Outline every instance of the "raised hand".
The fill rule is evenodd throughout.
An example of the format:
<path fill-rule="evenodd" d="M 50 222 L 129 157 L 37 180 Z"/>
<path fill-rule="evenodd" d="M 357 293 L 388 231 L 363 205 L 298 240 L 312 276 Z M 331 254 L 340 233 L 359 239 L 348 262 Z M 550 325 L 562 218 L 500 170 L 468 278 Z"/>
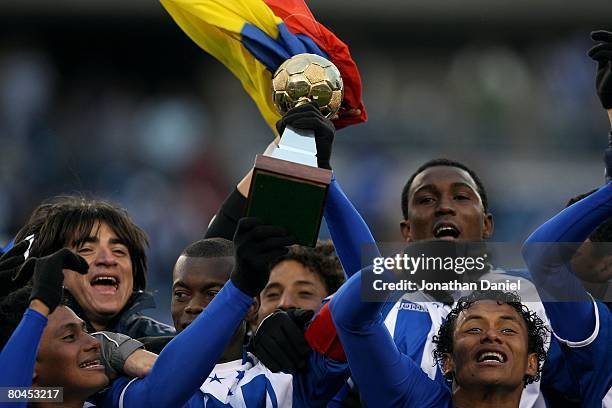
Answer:
<path fill-rule="evenodd" d="M 85 259 L 66 248 L 62 248 L 51 255 L 39 258 L 29 258 L 21 268 L 16 276 L 15 280 L 23 280 L 25 276 L 33 276 L 32 293 L 31 291 L 30 301 L 37 299 L 44 303 L 49 309 L 49 315 L 58 306 L 61 301 L 63 293 L 63 279 L 64 281 L 63 269 L 69 269 L 85 275 L 88 270 L 88 264 Z"/>
<path fill-rule="evenodd" d="M 612 109 L 612 32 L 603 30 L 598 30 L 591 33 L 592 40 L 598 43 L 589 50 L 588 55 L 598 63 L 596 79 L 596 90 L 602 104 L 605 109 Z"/>
<path fill-rule="evenodd" d="M 234 238 L 235 254 L 235 266 L 230 278 L 234 285 L 243 292 L 251 296 L 256 296 L 263 290 L 269 279 L 270 271 L 269 267 L 270 263 L 288 252 L 286 247 L 295 243 L 295 238 L 289 235 L 283 227 L 265 225 L 258 218 L 248 217 L 239 220 Z"/>
<path fill-rule="evenodd" d="M 23 286 L 31 278 L 31 274 L 20 274 L 18 279 L 16 279 L 17 273 L 25 261 L 25 257 L 24 255 L 29 246 L 29 242 L 24 240 L 17 244 L 10 250 L 0 257 L 0 297 L 5 296 Z"/>
<path fill-rule="evenodd" d="M 332 122 L 322 114 L 315 103 L 312 102 L 301 105 L 290 110 L 277 122 L 276 126 L 279 134 L 282 134 L 286 126 L 290 126 L 296 129 L 306 129 L 314 131 L 317 151 L 317 163 L 319 168 L 323 168 L 331 170 L 330 160 L 335 132 L 335 128 Z"/>

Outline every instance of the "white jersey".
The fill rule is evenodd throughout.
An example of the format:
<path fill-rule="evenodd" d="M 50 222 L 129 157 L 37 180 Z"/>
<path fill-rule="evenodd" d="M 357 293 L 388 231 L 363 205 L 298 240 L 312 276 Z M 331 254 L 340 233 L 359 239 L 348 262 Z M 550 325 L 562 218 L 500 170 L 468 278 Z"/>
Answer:
<path fill-rule="evenodd" d="M 225 363 L 217 364 L 208 378 L 202 385 L 200 389 L 203 395 L 205 407 L 219 407 L 228 405 L 235 408 L 250 407 L 254 406 L 261 407 L 291 407 L 293 403 L 293 375 L 283 373 L 273 373 L 258 361 L 256 357 L 249 353 L 245 360 L 236 360 Z"/>

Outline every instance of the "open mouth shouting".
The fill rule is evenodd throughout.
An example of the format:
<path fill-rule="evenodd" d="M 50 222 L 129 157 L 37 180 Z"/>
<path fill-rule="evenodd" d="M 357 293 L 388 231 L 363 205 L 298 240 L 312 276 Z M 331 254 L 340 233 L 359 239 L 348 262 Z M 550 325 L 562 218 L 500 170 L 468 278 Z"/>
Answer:
<path fill-rule="evenodd" d="M 435 224 L 433 230 L 433 235 L 436 239 L 447 240 L 453 240 L 458 239 L 461 233 L 458 227 L 454 224 L 446 221 L 442 221 Z"/>
<path fill-rule="evenodd" d="M 112 295 L 116 294 L 119 287 L 120 281 L 118 277 L 111 275 L 97 275 L 91 279 L 90 284 L 95 291 L 99 294 L 104 295 Z"/>

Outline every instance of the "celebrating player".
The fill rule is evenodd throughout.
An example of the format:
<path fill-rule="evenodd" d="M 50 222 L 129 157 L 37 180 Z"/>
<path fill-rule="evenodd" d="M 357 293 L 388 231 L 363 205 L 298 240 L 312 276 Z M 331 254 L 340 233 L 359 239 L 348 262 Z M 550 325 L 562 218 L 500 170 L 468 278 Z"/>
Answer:
<path fill-rule="evenodd" d="M 257 366 L 252 357 L 243 355 L 239 345 L 246 331 L 245 318 L 249 310 L 254 313 L 253 300 L 267 282 L 269 274 L 268 262 L 286 253 L 286 246 L 294 241 L 278 228 L 262 225 L 255 219 L 244 219 L 239 223 L 235 238 L 235 263 L 230 263 L 228 282 L 228 268 L 213 268 L 200 258 L 181 257 L 177 265 L 175 290 L 178 300 L 184 300 L 178 289 L 196 291 L 184 305 L 175 307 L 173 314 L 182 331 L 163 350 L 148 376 L 143 379 L 117 378 L 106 392 L 95 396 L 90 400 L 100 407 L 137 406 L 163 407 L 176 406 L 218 406 L 219 402 L 234 404 L 244 403 L 256 406 L 290 406 L 293 401 L 324 406 L 346 379 L 347 366 L 328 361 L 301 377 L 280 374 L 268 379 L 269 372 L 262 366 Z M 97 343 L 86 333 L 84 325 L 67 307 L 61 306 L 50 312 L 47 327 L 44 315 L 32 317 L 33 311 L 27 311 L 24 320 L 34 320 L 14 332 L 2 355 L 26 356 L 31 364 L 11 363 L 7 383 L 13 384 L 15 379 L 34 375 L 34 385 L 64 387 L 64 399 L 76 406 L 82 406 L 86 398 L 103 388 L 108 381 L 99 360 Z M 42 299 L 49 309 L 58 304 L 61 297 L 62 267 L 85 271 L 82 266 L 55 262 L 43 272 L 35 275 L 34 280 L 39 283 L 38 276 L 57 276 L 55 285 L 40 284 L 45 289 L 54 295 Z M 232 372 L 229 388 L 225 385 L 223 374 Z M 57 366 L 62 366 L 66 375 L 59 378 L 55 372 Z M 40 351 L 27 345 L 40 338 Z M 213 299 L 208 289 L 220 289 Z M 41 297 L 34 291 L 32 302 Z M 322 356 L 313 355 L 313 359 L 324 360 Z M 326 381 L 309 383 L 313 378 Z M 193 265 L 201 268 L 193 274 Z M 194 312 L 199 306 L 201 314 Z M 199 392 L 200 387 L 207 391 Z"/>
<path fill-rule="evenodd" d="M 569 245 L 563 243 L 583 243 L 601 225 L 609 222 L 612 212 L 612 130 L 605 156 L 607 184 L 567 208 L 539 227 L 526 241 L 523 250 L 525 260 L 545 300 L 544 304 L 554 332 L 561 344 L 561 350 L 578 382 L 581 402 L 587 407 L 612 405 L 612 358 L 609 353 L 611 337 L 612 321 L 609 308 L 602 303 L 593 301 L 574 274 L 574 268 L 584 261 L 581 255 L 577 257 L 575 253 L 578 244 Z M 597 91 L 603 106 L 608 112 L 612 127 L 612 31 L 597 31 L 592 33 L 592 40 L 599 42 L 588 54 L 598 62 L 598 72 L 596 81 Z"/>
<path fill-rule="evenodd" d="M 446 377 L 452 380 L 452 390 L 428 377 L 412 359 L 399 351 L 380 317 L 384 303 L 364 302 L 360 300 L 361 282 L 361 272 L 357 272 L 338 292 L 330 302 L 330 310 L 349 361 L 352 377 L 359 387 L 363 399 L 368 406 L 402 407 L 450 407 L 454 406 L 507 407 L 518 407 L 523 389 L 528 384 L 538 379 L 542 363 L 546 356 L 544 348 L 546 330 L 541 320 L 520 303 L 520 298 L 505 292 L 476 292 L 465 298 L 460 299 L 450 312 L 434 338 L 436 358 L 441 362 Z"/>

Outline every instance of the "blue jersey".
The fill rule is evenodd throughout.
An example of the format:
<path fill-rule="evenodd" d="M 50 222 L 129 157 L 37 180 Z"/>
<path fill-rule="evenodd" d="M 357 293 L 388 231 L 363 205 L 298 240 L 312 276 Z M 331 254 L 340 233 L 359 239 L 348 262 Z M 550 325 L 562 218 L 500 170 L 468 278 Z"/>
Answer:
<path fill-rule="evenodd" d="M 394 347 L 417 363 L 429 378 L 445 386 L 441 371 L 434 361 L 432 353 L 433 347 L 431 339 L 450 310 L 450 305 L 446 305 L 418 292 L 409 295 L 396 302 L 387 304 L 380 309 L 381 316 L 385 317 L 385 326 L 393 337 Z M 338 254 L 346 273 L 349 277 L 362 268 L 362 261 L 379 255 L 375 250 L 375 242 L 367 226 L 334 179 L 330 185 L 324 216 Z M 560 391 L 575 390 L 575 384 L 568 384 L 565 371 L 560 369 L 547 371 L 547 365 L 557 368 L 565 366 L 559 361 L 547 361 L 544 365 L 546 373 L 550 373 L 542 381 L 548 382 L 550 387 Z M 539 390 L 540 383 L 532 383 L 523 393 L 520 407 L 545 407 L 544 399 Z M 533 302 L 526 306 L 536 311 L 542 320 L 547 321 L 542 302 Z M 500 273 L 491 275 L 492 280 L 498 279 L 502 281 L 509 276 Z M 560 358 L 560 353 L 550 354 L 548 358 Z M 534 299 L 537 294 L 531 283 L 527 282 L 523 287 L 530 285 L 534 293 Z M 367 248 L 370 253 L 362 254 L 363 248 Z M 356 380 L 361 389 L 361 384 Z"/>
<path fill-rule="evenodd" d="M 612 216 L 612 183 L 608 184 L 567 208 L 539 227 L 527 240 L 523 249 L 523 254 L 535 281 L 550 294 L 558 295 L 564 300 L 571 299 L 576 301 L 556 301 L 544 302 L 555 335 L 561 343 L 560 349 L 575 380 L 579 385 L 580 398 L 584 407 L 601 407 L 603 401 L 612 407 L 612 356 L 610 352 L 612 345 L 610 329 L 611 320 L 609 308 L 601 303 L 593 301 L 573 274 L 570 263 L 571 258 L 566 254 L 560 256 L 554 245 L 537 245 L 541 243 L 550 243 L 583 242 L 595 228 Z"/>
<path fill-rule="evenodd" d="M 405 294 L 401 299 L 392 306 L 383 306 L 381 311 L 385 319 L 385 324 L 400 352 L 410 357 L 431 379 L 442 383 L 446 382 L 440 368 L 436 363 L 433 356 L 434 344 L 432 340 L 437 333 L 442 323 L 454 305 L 444 304 L 421 292 Z M 492 282 L 504 282 L 510 275 L 514 280 L 521 279 L 521 293 L 531 292 L 528 297 L 532 299 L 537 299 L 537 292 L 533 284 L 524 277 L 518 277 L 499 270 L 495 270 L 482 276 L 482 279 Z M 520 407 L 545 407 L 546 403 L 540 391 L 540 383 L 536 382 L 528 385 L 522 393 Z M 548 322 L 542 302 L 524 302 L 525 306 L 538 315 L 543 321 Z M 564 384 L 550 384 L 550 387 L 565 393 L 576 388 L 572 386 L 569 390 L 561 371 L 548 375 L 549 384 L 554 377 L 563 377 Z M 550 342 L 548 338 L 544 346 L 548 349 Z M 457 294 L 457 296 L 467 295 L 467 292 Z"/>
<path fill-rule="evenodd" d="M 306 384 L 304 376 L 281 373 L 273 373 L 260 363 L 254 355 L 247 354 L 243 359 L 217 364 L 200 387 L 199 391 L 193 393 L 182 406 L 186 408 L 268 407 L 272 408 L 295 407 L 324 407 L 336 391 L 340 388 L 347 377 L 346 364 L 336 363 L 313 352 L 311 364 L 324 371 L 317 374 L 320 382 Z M 121 408 L 145 406 L 150 406 L 141 390 L 131 390 L 132 386 L 137 387 L 139 380 L 124 378 L 115 381 L 111 388 L 92 400 L 93 404 L 98 407 L 117 407 Z M 166 393 L 170 386 L 163 388 L 159 393 Z"/>
<path fill-rule="evenodd" d="M 32 383 L 32 375 L 37 352 L 42 334 L 47 324 L 48 320 L 45 316 L 32 309 L 27 309 L 20 323 L 0 353 L 0 387 L 31 387 Z M 21 403 L 11 403 L 5 405 L 15 408 L 26 408 L 27 402 Z M 6 404 L 0 403 L 0 407 Z M 24 366 L 26 369 L 19 369 Z"/>
<path fill-rule="evenodd" d="M 231 406 L 266 407 L 297 406 L 324 406 L 342 386 L 348 376 L 347 364 L 339 364 L 314 353 L 310 356 L 308 371 L 294 376 L 271 373 L 251 356 L 232 364 L 216 364 L 253 300 L 234 286 L 230 280 L 222 289 L 204 311 L 195 319 L 193 323 L 166 345 L 148 375 L 142 379 L 119 378 L 105 391 L 93 397 L 90 402 L 98 407 L 206 407 Z M 0 379 L 0 384 L 19 386 L 30 386 L 38 345 L 47 319 L 30 310 L 25 313 L 19 328 L 13 334 L 0 356 L 3 370 Z"/>
<path fill-rule="evenodd" d="M 367 406 L 386 407 L 452 407 L 452 395 L 447 385 L 429 378 L 412 358 L 400 352 L 384 324 L 382 311 L 384 303 L 367 302 L 361 301 L 361 271 L 354 275 L 339 289 L 330 302 L 330 309 L 338 335 L 344 347 L 351 370 L 352 378 L 359 387 L 361 395 Z"/>

